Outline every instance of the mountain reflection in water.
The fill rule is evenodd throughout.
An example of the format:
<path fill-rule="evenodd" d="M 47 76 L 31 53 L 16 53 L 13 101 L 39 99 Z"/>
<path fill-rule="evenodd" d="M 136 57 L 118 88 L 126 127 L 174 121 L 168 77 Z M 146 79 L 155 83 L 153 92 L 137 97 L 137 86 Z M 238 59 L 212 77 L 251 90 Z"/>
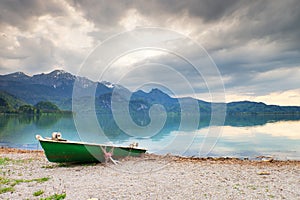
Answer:
<path fill-rule="evenodd" d="M 133 137 L 127 134 L 118 127 L 111 115 L 104 115 L 98 116 L 99 126 L 97 130 L 91 130 L 87 123 L 86 131 L 78 133 L 72 116 L 58 115 L 50 115 L 33 116 L 19 115 L 0 115 L 0 142 L 2 146 L 26 149 L 41 149 L 38 143 L 35 139 L 35 135 L 39 134 L 45 137 L 49 137 L 53 131 L 60 131 L 66 139 L 71 140 L 98 143 L 108 142 L 118 145 L 128 145 L 134 141 L 139 143 L 141 147 L 147 148 L 150 153 L 166 154 L 164 153 L 178 154 L 188 156 L 201 156 L 201 145 L 211 136 L 209 132 L 217 127 L 221 130 L 220 134 L 211 150 L 206 156 L 213 156 L 246 157 L 253 158 L 260 155 L 271 155 L 278 159 L 295 159 L 300 160 L 300 120 L 300 116 L 294 115 L 256 115 L 234 116 L 227 116 L 224 124 L 210 124 L 210 116 L 201 116 L 198 127 L 185 128 L 184 130 L 180 129 L 180 117 L 168 117 L 164 127 L 155 135 L 151 137 Z M 148 122 L 141 119 L 134 119 L 137 124 L 147 125 Z M 95 133 L 101 129 L 105 135 L 101 136 Z"/>

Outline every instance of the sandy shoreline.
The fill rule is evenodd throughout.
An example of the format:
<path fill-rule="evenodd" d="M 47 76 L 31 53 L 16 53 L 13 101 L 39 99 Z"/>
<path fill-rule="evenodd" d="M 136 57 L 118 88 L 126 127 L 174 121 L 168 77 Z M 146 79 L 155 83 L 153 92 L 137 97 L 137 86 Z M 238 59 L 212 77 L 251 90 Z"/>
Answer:
<path fill-rule="evenodd" d="M 211 159 L 183 158 L 172 156 L 160 156 L 147 154 L 140 158 L 128 158 L 121 160 L 119 165 L 113 165 L 112 163 L 104 164 L 67 165 L 48 162 L 42 151 L 29 151 L 9 149 L 0 149 L 0 156 L 1 190 L 0 199 L 38 199 L 48 197 L 55 194 L 65 194 L 67 199 L 190 199 L 300 199 L 300 161 L 254 161 L 234 159 Z"/>

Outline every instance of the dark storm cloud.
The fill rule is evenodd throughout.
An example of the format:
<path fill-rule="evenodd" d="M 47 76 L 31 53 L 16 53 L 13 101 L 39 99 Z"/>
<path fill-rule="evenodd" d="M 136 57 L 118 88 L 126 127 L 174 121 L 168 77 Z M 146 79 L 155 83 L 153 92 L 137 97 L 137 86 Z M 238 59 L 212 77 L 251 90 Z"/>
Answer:
<path fill-rule="evenodd" d="M 242 10 L 246 13 L 239 12 L 238 16 L 239 18 L 239 23 L 237 27 L 231 31 L 232 35 L 239 38 L 243 41 L 246 41 L 250 39 L 260 39 L 264 38 L 268 41 L 280 41 L 288 43 L 299 43 L 300 35 L 300 5 L 299 1 L 293 0 L 286 1 L 256 1 L 248 5 Z"/>
<path fill-rule="evenodd" d="M 100 27 L 105 27 L 112 29 L 119 26 L 119 22 L 129 9 L 136 9 L 140 14 L 153 21 L 158 26 L 164 26 L 168 27 L 168 19 L 180 20 L 184 16 L 189 16 L 190 21 L 196 29 L 200 22 L 208 26 L 214 25 L 214 23 L 227 22 L 231 27 L 228 29 L 220 29 L 215 31 L 212 36 L 215 41 L 220 41 L 215 46 L 204 41 L 199 41 L 205 43 L 205 47 L 212 50 L 236 48 L 238 46 L 242 46 L 254 40 L 264 40 L 267 42 L 278 42 L 278 48 L 285 50 L 294 50 L 298 51 L 300 46 L 300 3 L 296 0 L 278 1 L 280 0 L 242 0 L 244 1 L 230 0 L 226 1 L 220 0 L 213 1 L 207 0 L 189 0 L 185 1 L 175 0 L 158 1 L 160 0 L 148 1 L 132 1 L 128 0 L 122 1 L 100 1 L 96 0 L 92 1 L 80 1 L 74 0 L 68 2 L 73 6 L 80 11 L 84 13 L 86 17 Z M 202 25 L 200 30 L 196 30 L 195 36 L 205 30 Z"/>
<path fill-rule="evenodd" d="M 113 1 L 97 0 L 88 0 L 84 1 L 76 0 L 69 0 L 68 3 L 75 8 L 80 11 L 84 13 L 85 17 L 89 20 L 101 27 L 104 26 L 110 26 L 111 28 L 115 27 L 120 19 L 128 9 L 132 6 L 132 2 L 127 0 L 121 1 L 111 0 Z"/>
<path fill-rule="evenodd" d="M 48 14 L 53 15 L 59 15 L 63 14 L 63 9 L 61 5 L 55 1 L 49 0 L 45 1 L 35 0 L 3 0 L 1 1 L 0 2 L 0 25 L 10 25 L 16 27 L 20 29 L 29 29 L 33 24 L 34 26 L 34 19 L 39 16 Z"/>
<path fill-rule="evenodd" d="M 109 25 L 114 26 L 124 15 L 129 9 L 136 9 L 142 14 L 149 17 L 153 18 L 153 20 L 162 22 L 165 20 L 160 17 L 165 17 L 166 20 L 169 17 L 179 16 L 183 14 L 187 14 L 193 17 L 199 17 L 205 21 L 212 21 L 217 20 L 227 15 L 237 9 L 241 1 L 235 0 L 229 0 L 225 1 L 221 0 L 217 0 L 213 1 L 209 0 L 188 0 L 184 1 L 180 0 L 167 0 L 163 1 L 157 0 L 148 1 L 130 0 L 126 0 L 122 1 L 112 0 L 108 2 L 104 0 L 70 0 L 69 3 L 73 6 L 81 11 L 83 11 L 86 17 L 94 22 L 99 25 Z"/>
<path fill-rule="evenodd" d="M 228 1 L 221 0 L 217 0 L 213 1 L 209 0 L 200 0 L 202 1 L 195 0 L 192 0 L 188 1 L 177 1 L 178 5 L 180 2 L 184 2 L 184 3 L 180 9 L 181 10 L 187 10 L 189 14 L 193 17 L 199 17 L 205 21 L 212 21 L 217 20 L 223 18 L 223 17 L 231 14 L 234 10 L 238 8 L 240 0 L 226 0 Z M 165 4 L 165 8 L 173 4 L 171 0 Z M 176 9 L 172 11 L 175 13 L 179 10 Z"/>
<path fill-rule="evenodd" d="M 58 16 L 64 16 L 63 20 L 70 20 L 75 25 L 78 18 L 72 18 L 76 15 L 82 17 L 90 22 L 94 28 L 85 32 L 82 41 L 92 40 L 93 44 L 106 39 L 127 29 L 121 20 L 133 21 L 133 26 L 153 26 L 169 28 L 184 32 L 186 28 L 190 37 L 203 45 L 217 65 L 222 76 L 226 78 L 226 89 L 244 88 L 244 90 L 251 90 L 255 93 L 260 94 L 297 88 L 300 83 L 298 79 L 289 79 L 291 69 L 297 75 L 300 64 L 300 4 L 298 0 L 288 0 L 284 1 L 276 0 L 176 0 L 151 0 L 147 1 L 129 0 L 118 1 L 92 0 L 41 1 L 37 0 L 2 0 L 0 4 L 0 27 L 3 31 L 0 42 L 1 47 L 0 54 L 0 70 L 5 72 L 7 63 L 11 64 L 11 60 L 18 60 L 23 69 L 36 68 L 41 65 L 51 68 L 64 61 L 68 65 L 80 65 L 82 60 L 86 55 L 76 49 L 86 45 L 73 46 L 68 48 L 61 45 L 47 35 L 36 34 L 31 32 L 36 25 L 38 17 L 48 15 L 54 18 Z M 166 57 L 162 56 L 154 59 L 159 63 L 174 66 L 175 69 L 184 68 Z M 186 51 L 196 60 L 198 52 L 187 48 Z M 11 37 L 6 37 L 10 30 L 8 27 L 16 27 L 17 29 Z M 76 26 L 83 26 L 84 22 L 80 21 Z M 193 78 L 192 71 L 185 70 Z M 143 20 L 135 22 L 135 17 Z M 129 11 L 134 11 L 132 15 L 128 16 Z M 75 9 L 76 12 L 70 11 L 70 8 Z M 136 11 L 137 17 L 133 16 Z M 72 30 L 72 26 L 67 30 Z M 25 31 L 27 35 L 21 32 Z"/>

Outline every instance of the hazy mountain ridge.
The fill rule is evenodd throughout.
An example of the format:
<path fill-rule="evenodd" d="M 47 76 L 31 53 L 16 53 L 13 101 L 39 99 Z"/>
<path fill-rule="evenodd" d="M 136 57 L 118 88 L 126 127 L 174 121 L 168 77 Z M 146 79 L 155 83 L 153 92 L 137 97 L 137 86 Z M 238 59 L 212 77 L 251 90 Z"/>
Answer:
<path fill-rule="evenodd" d="M 188 97 L 179 99 L 170 97 L 169 95 L 154 87 L 150 92 L 145 92 L 141 90 L 132 93 L 129 90 L 122 86 L 105 81 L 101 82 L 95 82 L 83 77 L 76 76 L 62 70 L 55 70 L 47 74 L 44 73 L 31 76 L 26 75 L 22 72 L 18 72 L 5 75 L 0 75 L 0 91 L 4 91 L 6 94 L 10 94 L 19 101 L 28 103 L 34 105 L 41 101 L 49 101 L 54 103 L 62 109 L 72 110 L 72 97 L 74 84 L 76 81 L 76 86 L 82 98 L 85 98 L 91 94 L 91 91 L 95 91 L 96 112 L 101 113 L 111 113 L 111 99 L 113 91 L 117 100 L 124 101 L 130 101 L 129 106 L 132 113 L 139 113 L 147 116 L 147 114 L 152 105 L 157 104 L 163 105 L 165 109 L 168 113 L 180 113 L 180 102 L 189 102 L 189 100 L 197 101 L 200 109 L 200 114 L 211 114 L 212 103 L 200 100 L 196 100 Z M 251 114 L 268 113 L 284 113 L 300 114 L 300 106 L 287 106 L 267 105 L 261 102 L 239 101 L 240 102 L 222 103 L 214 103 L 214 105 L 222 107 L 223 106 L 227 106 L 227 114 L 243 114 L 247 113 Z M 85 101 L 79 101 L 84 109 Z M 131 99 L 125 99 L 129 97 Z"/>

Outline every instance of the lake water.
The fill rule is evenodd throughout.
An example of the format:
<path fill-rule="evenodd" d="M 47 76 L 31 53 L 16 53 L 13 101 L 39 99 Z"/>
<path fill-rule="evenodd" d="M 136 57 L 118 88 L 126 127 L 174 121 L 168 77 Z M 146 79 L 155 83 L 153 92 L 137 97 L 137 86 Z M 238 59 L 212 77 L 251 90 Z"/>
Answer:
<path fill-rule="evenodd" d="M 113 116 L 103 116 L 99 118 L 99 127 L 94 129 L 90 124 L 85 122 L 85 127 L 76 127 L 73 116 L 51 115 L 44 115 L 39 117 L 8 115 L 0 115 L 0 144 L 1 146 L 25 149 L 41 149 L 35 137 L 36 133 L 46 137 L 50 137 L 52 132 L 57 131 L 61 132 L 64 138 L 70 140 L 100 143 L 109 143 L 126 146 L 134 142 L 138 142 L 140 147 L 146 148 L 151 153 L 164 154 L 168 153 L 177 155 L 192 156 L 233 157 L 254 159 L 258 156 L 271 156 L 281 160 L 291 159 L 300 161 L 300 116 L 249 116 L 227 117 L 224 125 L 209 125 L 210 116 L 202 117 L 197 128 L 180 128 L 177 118 L 168 120 L 165 126 L 156 134 L 150 137 L 131 136 L 120 130 L 113 120 Z M 98 134 L 99 130 L 103 130 L 102 134 Z"/>

